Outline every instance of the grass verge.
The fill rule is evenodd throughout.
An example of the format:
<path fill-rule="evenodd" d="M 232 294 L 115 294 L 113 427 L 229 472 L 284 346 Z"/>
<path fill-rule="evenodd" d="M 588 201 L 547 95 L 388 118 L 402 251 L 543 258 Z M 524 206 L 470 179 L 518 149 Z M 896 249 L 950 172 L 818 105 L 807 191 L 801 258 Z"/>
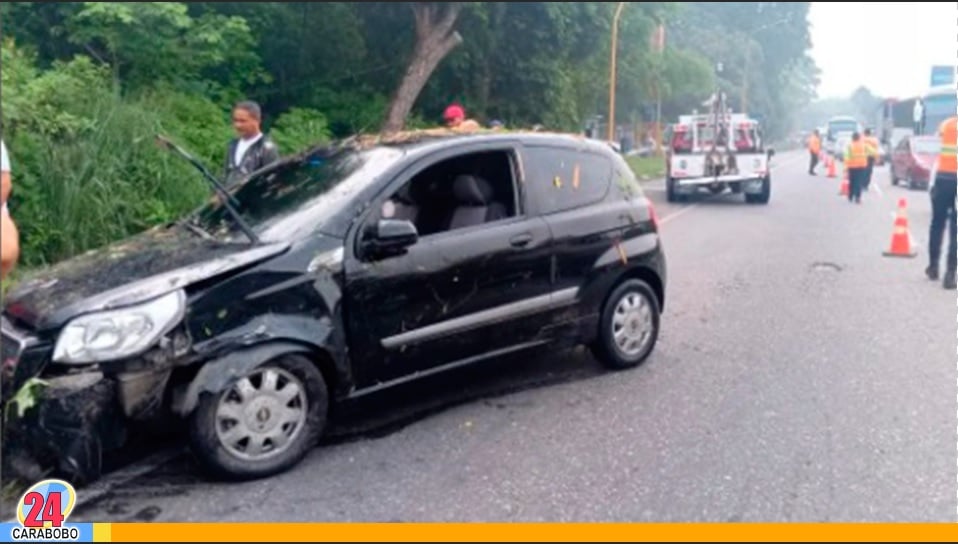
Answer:
<path fill-rule="evenodd" d="M 653 157 L 646 157 L 632 156 L 625 159 L 637 177 L 641 181 L 647 181 L 659 179 L 665 176 L 665 162 L 664 158 L 652 156 Z"/>

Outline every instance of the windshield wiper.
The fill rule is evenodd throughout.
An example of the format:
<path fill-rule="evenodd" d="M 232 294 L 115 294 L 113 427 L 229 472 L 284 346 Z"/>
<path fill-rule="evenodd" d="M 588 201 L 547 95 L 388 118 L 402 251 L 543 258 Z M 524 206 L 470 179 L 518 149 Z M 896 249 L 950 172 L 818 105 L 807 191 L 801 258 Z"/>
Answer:
<path fill-rule="evenodd" d="M 221 203 L 228 211 L 236 223 L 243 232 L 254 244 L 261 242 L 254 232 L 244 220 L 234 206 L 239 204 L 235 199 L 206 167 L 198 160 L 166 138 L 161 135 L 157 135 L 156 140 L 163 147 L 176 153 L 185 159 L 198 169 L 214 190 L 219 195 Z"/>
<path fill-rule="evenodd" d="M 178 225 L 201 237 L 201 238 L 209 240 L 214 238 L 211 234 L 202 228 L 192 222 L 192 219 L 185 220 L 181 220 L 176 223 Z"/>

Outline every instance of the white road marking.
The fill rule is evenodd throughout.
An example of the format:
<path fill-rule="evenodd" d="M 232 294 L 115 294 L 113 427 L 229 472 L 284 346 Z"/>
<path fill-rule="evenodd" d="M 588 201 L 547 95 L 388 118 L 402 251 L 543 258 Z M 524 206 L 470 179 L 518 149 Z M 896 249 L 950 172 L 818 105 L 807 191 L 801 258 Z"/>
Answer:
<path fill-rule="evenodd" d="M 698 207 L 701 203 L 697 203 L 688 206 L 682 209 L 672 213 L 659 220 L 659 226 L 664 225 L 670 221 L 680 216 L 693 210 Z"/>

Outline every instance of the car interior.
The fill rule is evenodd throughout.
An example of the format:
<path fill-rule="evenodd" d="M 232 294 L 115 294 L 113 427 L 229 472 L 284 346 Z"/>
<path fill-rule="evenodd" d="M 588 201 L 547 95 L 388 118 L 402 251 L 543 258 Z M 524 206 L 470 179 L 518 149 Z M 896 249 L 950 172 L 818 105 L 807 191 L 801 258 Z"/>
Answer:
<path fill-rule="evenodd" d="M 419 235 L 423 237 L 458 229 L 468 228 L 517 216 L 517 205 L 514 170 L 510 154 L 504 150 L 463 155 L 437 163 L 420 172 L 383 204 L 379 218 L 411 221 L 416 227 Z"/>

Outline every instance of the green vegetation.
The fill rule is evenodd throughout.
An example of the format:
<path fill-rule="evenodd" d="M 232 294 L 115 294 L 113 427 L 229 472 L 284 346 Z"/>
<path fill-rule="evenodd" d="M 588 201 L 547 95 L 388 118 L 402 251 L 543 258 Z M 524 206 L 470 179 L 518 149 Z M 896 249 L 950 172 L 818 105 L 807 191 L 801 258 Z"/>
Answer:
<path fill-rule="evenodd" d="M 610 30 L 615 3 L 484 3 L 346 3 L 10 2 L 0 5 L 5 38 L 2 44 L 2 128 L 14 168 L 14 190 L 10 208 L 23 236 L 21 269 L 48 264 L 172 219 L 197 206 L 209 191 L 192 167 L 154 146 L 154 135 L 162 132 L 196 154 L 215 172 L 221 171 L 225 144 L 230 135 L 229 110 L 234 101 L 247 97 L 263 104 L 266 125 L 285 155 L 330 138 L 380 130 L 397 96 L 412 104 L 406 128 L 434 126 L 450 101 L 462 102 L 470 116 L 484 122 L 497 118 L 510 126 L 541 124 L 552 130 L 581 131 L 589 118 L 607 114 Z M 620 21 L 616 119 L 629 125 L 652 120 L 658 97 L 665 120 L 699 106 L 717 85 L 735 100 L 747 96 L 749 111 L 767 120 L 768 135 L 773 138 L 790 130 L 793 114 L 810 99 L 816 70 L 808 58 L 808 3 L 694 3 L 638 2 L 628 4 Z M 448 37 L 441 45 L 445 53 L 419 91 L 403 80 L 417 44 L 417 19 L 421 28 L 439 33 L 446 22 L 461 35 L 461 43 Z M 662 54 L 650 48 L 650 38 L 659 21 L 665 24 L 667 46 Z M 655 177 L 660 160 L 631 161 L 639 173 Z M 716 63 L 725 65 L 716 78 Z"/>
<path fill-rule="evenodd" d="M 648 157 L 643 157 L 633 156 L 627 158 L 626 161 L 641 181 L 660 179 L 665 175 L 665 161 L 664 157 L 658 157 L 654 156 Z"/>

